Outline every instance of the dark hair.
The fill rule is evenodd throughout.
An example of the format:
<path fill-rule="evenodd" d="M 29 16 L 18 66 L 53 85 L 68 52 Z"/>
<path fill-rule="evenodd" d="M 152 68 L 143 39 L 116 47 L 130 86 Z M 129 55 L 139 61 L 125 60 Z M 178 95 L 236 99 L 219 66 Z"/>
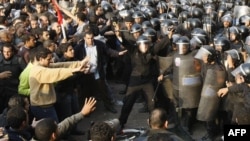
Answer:
<path fill-rule="evenodd" d="M 168 119 L 168 117 L 167 113 L 164 109 L 160 108 L 157 108 L 155 109 L 150 113 L 149 118 L 149 123 L 151 127 L 152 125 L 156 127 L 160 128 L 164 127 L 165 123 Z"/>
<path fill-rule="evenodd" d="M 24 107 L 25 105 L 25 103 L 23 97 L 19 95 L 14 95 L 9 99 L 8 104 L 8 108 L 11 108 L 17 106 Z"/>
<path fill-rule="evenodd" d="M 51 136 L 55 131 L 56 133 L 57 128 L 57 124 L 56 123 L 53 119 L 49 118 L 45 118 L 38 122 L 35 128 L 35 138 L 40 141 L 49 141 L 51 137 Z"/>
<path fill-rule="evenodd" d="M 48 48 L 50 46 L 51 46 L 52 43 L 56 43 L 52 40 L 47 40 L 43 42 L 43 47 Z"/>
<path fill-rule="evenodd" d="M 29 58 L 31 63 L 33 63 L 35 60 L 35 58 L 37 50 L 39 47 L 33 47 L 35 48 L 31 48 L 29 51 Z"/>
<path fill-rule="evenodd" d="M 30 41 L 30 40 L 33 36 L 34 38 L 36 37 L 32 34 L 25 34 L 21 36 L 22 41 L 25 43 L 28 41 Z"/>
<path fill-rule="evenodd" d="M 157 134 L 153 134 L 148 137 L 147 141 L 174 141 L 173 137 L 172 139 L 170 135 L 171 134 L 163 133 L 155 133 Z"/>
<path fill-rule="evenodd" d="M 92 141 L 111 141 L 112 138 L 114 134 L 114 131 L 107 123 L 103 122 L 97 122 L 91 127 L 90 132 L 90 137 Z"/>
<path fill-rule="evenodd" d="M 47 58 L 48 55 L 53 53 L 48 49 L 43 47 L 36 47 L 38 48 L 35 56 L 38 61 L 40 58 Z"/>
<path fill-rule="evenodd" d="M 63 53 L 67 52 L 67 51 L 70 45 L 71 47 L 71 44 L 69 43 L 63 43 L 59 45 L 61 46 L 59 47 L 60 49 L 60 51 L 63 55 Z"/>
<path fill-rule="evenodd" d="M 76 15 L 78 19 L 79 18 L 81 21 L 85 21 L 86 19 L 86 15 L 84 13 L 80 12 L 79 11 Z"/>
<path fill-rule="evenodd" d="M 8 126 L 12 127 L 10 128 L 18 129 L 20 128 L 24 120 L 25 122 L 27 118 L 27 115 L 24 108 L 19 106 L 15 106 L 15 107 L 10 108 L 7 113 L 7 122 Z"/>

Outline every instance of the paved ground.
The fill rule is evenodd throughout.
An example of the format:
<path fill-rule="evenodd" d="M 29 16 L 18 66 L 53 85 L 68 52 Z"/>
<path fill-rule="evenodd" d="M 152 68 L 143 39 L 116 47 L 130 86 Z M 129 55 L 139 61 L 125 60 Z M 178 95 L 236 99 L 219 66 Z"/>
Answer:
<path fill-rule="evenodd" d="M 96 110 L 88 117 L 86 118 L 78 124 L 78 129 L 83 130 L 87 133 L 88 130 L 92 121 L 102 121 L 111 119 L 120 117 L 119 116 L 120 110 L 121 110 L 121 106 L 116 106 L 116 108 L 119 112 L 117 114 L 113 114 L 107 111 L 104 107 L 101 101 L 99 102 L 98 102 Z M 127 124 L 126 123 L 125 128 L 148 128 L 147 122 L 148 114 L 149 113 L 138 113 L 138 109 L 142 107 L 142 103 L 136 103 L 130 116 L 129 117 Z M 179 130 L 175 131 L 176 133 L 184 139 L 184 141 L 196 140 L 202 137 L 205 133 L 205 129 L 203 125 L 201 123 L 197 122 L 194 126 L 194 130 L 192 135 L 191 137 L 185 134 Z M 123 89 L 123 85 L 110 82 L 110 86 L 118 100 L 122 100 L 123 96 L 118 94 L 119 91 Z M 70 136 L 69 139 L 71 141 L 85 141 L 87 140 L 87 136 L 86 134 L 83 136 Z"/>

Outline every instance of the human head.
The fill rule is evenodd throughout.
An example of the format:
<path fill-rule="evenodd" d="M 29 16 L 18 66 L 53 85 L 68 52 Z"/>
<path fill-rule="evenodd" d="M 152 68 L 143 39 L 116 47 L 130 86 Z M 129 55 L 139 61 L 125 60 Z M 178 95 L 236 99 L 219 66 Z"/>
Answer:
<path fill-rule="evenodd" d="M 61 32 L 61 27 L 57 21 L 53 22 L 51 25 L 51 29 L 57 31 L 55 32 L 59 35 Z"/>
<path fill-rule="evenodd" d="M 107 123 L 103 122 L 97 122 L 91 127 L 90 132 L 90 137 L 92 141 L 113 141 L 114 139 L 114 131 Z"/>
<path fill-rule="evenodd" d="M 48 67 L 51 61 L 52 57 L 52 52 L 48 49 L 43 47 L 40 47 L 37 49 L 36 58 L 34 58 L 38 61 L 39 65 L 46 67 Z"/>
<path fill-rule="evenodd" d="M 148 52 L 149 48 L 149 43 L 150 43 L 149 39 L 145 36 L 141 35 L 140 38 L 139 36 L 136 42 L 138 46 L 138 50 L 142 53 L 143 53 L 143 54 Z"/>
<path fill-rule="evenodd" d="M 52 52 L 55 52 L 56 48 L 56 45 L 54 41 L 50 40 L 45 40 L 43 43 L 43 47 L 47 48 L 48 49 Z"/>
<path fill-rule="evenodd" d="M 195 57 L 196 59 L 200 59 L 201 60 L 206 64 L 211 64 L 215 62 L 216 60 L 217 62 L 217 59 L 216 50 L 212 47 L 208 45 L 203 45 L 196 54 Z"/>
<path fill-rule="evenodd" d="M 23 107 L 19 106 L 15 106 L 15 107 L 10 108 L 7 113 L 7 124 L 12 128 L 18 130 L 25 129 L 23 128 L 27 127 L 28 123 L 28 117 L 27 112 Z"/>
<path fill-rule="evenodd" d="M 44 3 L 42 2 L 37 2 L 35 6 L 36 8 L 37 13 L 39 13 L 39 14 L 44 12 L 45 8 L 44 10 Z"/>
<path fill-rule="evenodd" d="M 86 45 L 90 46 L 94 45 L 94 35 L 93 31 L 89 30 L 90 31 L 86 31 L 84 34 L 84 38 Z"/>
<path fill-rule="evenodd" d="M 5 43 L 2 47 L 2 50 L 1 51 L 4 59 L 6 60 L 10 60 L 14 55 L 16 50 L 14 49 L 16 48 L 12 47 L 14 46 L 9 43 Z"/>
<path fill-rule="evenodd" d="M 151 129 L 163 129 L 167 128 L 168 122 L 168 117 L 167 113 L 164 109 L 160 108 L 156 108 L 150 113 L 149 117 L 148 122 Z"/>
<path fill-rule="evenodd" d="M 45 118 L 38 122 L 36 126 L 35 127 L 35 138 L 40 141 L 47 141 L 56 140 L 57 136 L 57 125 L 55 121 L 53 119 L 49 118 Z"/>
<path fill-rule="evenodd" d="M 22 38 L 21 36 L 23 43 L 24 41 L 24 45 L 28 48 L 32 48 L 35 47 L 36 43 L 36 39 L 34 35 L 32 34 L 24 34 L 23 36 L 22 34 Z"/>
<path fill-rule="evenodd" d="M 74 57 L 74 50 L 71 44 L 69 43 L 62 43 L 59 48 L 60 48 L 60 50 L 62 54 L 64 57 L 64 58 L 69 59 L 75 58 Z"/>

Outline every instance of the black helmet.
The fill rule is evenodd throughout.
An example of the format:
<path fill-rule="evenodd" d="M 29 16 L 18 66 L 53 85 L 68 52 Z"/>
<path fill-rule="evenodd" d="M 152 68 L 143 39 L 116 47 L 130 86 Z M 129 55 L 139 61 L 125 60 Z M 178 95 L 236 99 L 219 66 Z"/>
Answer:
<path fill-rule="evenodd" d="M 133 33 L 137 32 L 141 32 L 142 30 L 142 28 L 140 24 L 135 23 L 135 24 L 132 25 L 131 30 L 130 32 Z"/>
<path fill-rule="evenodd" d="M 189 52 L 190 48 L 189 44 L 190 46 L 190 41 L 188 37 L 186 36 L 181 36 L 181 38 L 180 36 L 176 42 L 177 48 L 178 48 L 179 54 L 185 54 Z M 185 53 L 183 49 L 185 48 Z"/>
<path fill-rule="evenodd" d="M 189 18 L 187 21 L 189 24 L 191 28 L 192 29 L 197 28 L 201 28 L 202 24 L 200 20 L 197 18 Z"/>
<path fill-rule="evenodd" d="M 191 35 L 194 36 L 201 36 L 206 38 L 207 39 L 208 38 L 208 34 L 201 28 L 195 28 L 191 31 Z"/>
<path fill-rule="evenodd" d="M 204 5 L 205 13 L 208 14 L 214 10 L 215 10 L 215 7 L 213 3 L 207 3 Z"/>
<path fill-rule="evenodd" d="M 217 10 L 217 16 L 220 18 L 224 15 L 227 10 L 227 7 L 225 6 L 220 6 Z"/>
<path fill-rule="evenodd" d="M 167 10 L 168 8 L 168 6 L 166 2 L 164 1 L 159 1 L 156 6 L 156 8 L 157 10 L 162 9 Z"/>
<path fill-rule="evenodd" d="M 231 23 L 232 24 L 233 17 L 232 19 L 231 15 L 227 15 L 229 14 L 225 15 L 222 17 L 221 16 L 221 21 L 224 22 L 226 21 Z"/>
<path fill-rule="evenodd" d="M 242 64 L 235 69 L 231 72 L 233 76 L 237 76 L 238 74 L 242 76 L 243 76 L 244 80 L 246 83 L 250 83 L 250 63 L 244 63 Z"/>
<path fill-rule="evenodd" d="M 168 12 L 170 13 L 167 13 L 167 17 L 168 19 L 177 18 L 176 14 L 172 12 Z"/>
<path fill-rule="evenodd" d="M 159 20 L 161 21 L 163 21 L 169 18 L 166 17 L 168 16 L 167 13 L 163 13 L 159 15 Z"/>
<path fill-rule="evenodd" d="M 249 29 L 244 25 L 242 25 L 238 27 L 238 29 L 240 32 L 241 41 L 242 40 L 246 40 L 245 39 L 249 34 Z"/>
<path fill-rule="evenodd" d="M 193 36 L 191 40 L 190 41 L 191 50 L 197 49 L 201 47 L 201 46 L 206 44 L 206 38 L 201 36 Z"/>
<path fill-rule="evenodd" d="M 150 7 L 154 6 L 154 1 L 152 0 L 140 0 L 139 3 L 141 5 L 146 7 Z"/>
<path fill-rule="evenodd" d="M 250 15 L 244 15 L 240 17 L 239 20 L 239 24 L 242 25 L 246 25 L 244 24 L 248 21 L 250 21 Z"/>
<path fill-rule="evenodd" d="M 146 13 L 148 19 L 154 18 L 157 17 L 157 13 L 156 9 L 155 9 L 151 7 L 147 7 L 144 11 L 144 13 Z"/>
<path fill-rule="evenodd" d="M 150 41 L 146 36 L 140 35 L 142 36 L 139 36 L 136 42 L 137 44 L 144 43 L 149 43 Z"/>
<path fill-rule="evenodd" d="M 105 13 L 109 12 L 113 12 L 113 8 L 112 7 L 109 3 L 104 3 L 106 4 L 101 5 L 104 12 Z"/>
<path fill-rule="evenodd" d="M 161 24 L 161 33 L 164 35 L 168 35 L 170 30 L 173 28 L 174 28 L 174 26 L 173 22 L 169 19 L 162 21 Z"/>
<path fill-rule="evenodd" d="M 156 31 L 152 28 L 147 28 L 149 29 L 146 29 L 142 35 L 148 37 L 152 37 L 157 35 Z"/>
<path fill-rule="evenodd" d="M 157 18 L 154 18 L 150 19 L 150 21 L 153 27 L 156 31 L 160 30 L 160 27 L 161 23 L 159 19 Z"/>
<path fill-rule="evenodd" d="M 231 33 L 238 35 L 240 34 L 238 27 L 234 26 L 230 27 L 229 30 L 230 34 L 233 34 Z"/>
<path fill-rule="evenodd" d="M 132 18 L 143 18 L 144 16 L 144 14 L 140 11 L 135 11 L 132 16 Z"/>
<path fill-rule="evenodd" d="M 143 21 L 142 24 L 142 29 L 145 30 L 148 28 L 152 28 L 152 25 L 150 21 Z"/>
<path fill-rule="evenodd" d="M 191 17 L 196 18 L 197 18 L 201 19 L 203 15 L 204 12 L 203 11 L 201 8 L 193 8 L 195 9 L 191 9 L 190 13 Z"/>
<path fill-rule="evenodd" d="M 179 15 L 179 17 L 178 17 L 181 23 L 184 21 L 185 21 L 189 18 L 191 17 L 188 11 L 182 11 Z"/>
<path fill-rule="evenodd" d="M 216 30 L 216 23 L 212 20 L 207 20 L 203 22 L 203 30 L 207 32 L 208 33 L 214 33 Z"/>
<path fill-rule="evenodd" d="M 150 28 L 146 29 L 142 35 L 147 37 L 151 39 L 151 42 L 155 42 L 157 38 L 157 33 L 153 28 Z"/>
<path fill-rule="evenodd" d="M 215 38 L 214 43 L 216 50 L 220 50 L 220 49 L 217 48 L 220 47 L 221 47 L 221 50 L 223 52 L 230 49 L 231 47 L 230 46 L 230 42 L 226 37 L 222 36 L 221 37 Z"/>

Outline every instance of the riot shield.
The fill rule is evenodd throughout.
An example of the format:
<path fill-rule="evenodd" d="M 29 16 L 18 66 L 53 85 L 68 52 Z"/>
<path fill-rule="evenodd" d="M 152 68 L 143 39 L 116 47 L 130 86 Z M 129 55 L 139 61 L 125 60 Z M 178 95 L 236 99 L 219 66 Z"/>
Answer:
<path fill-rule="evenodd" d="M 217 114 L 219 106 L 220 99 L 219 98 L 217 95 L 217 91 L 224 86 L 225 80 L 226 72 L 222 70 L 216 70 L 208 69 L 207 71 L 205 80 L 203 84 L 200 102 L 199 103 L 197 114 L 197 120 L 204 121 L 209 121 L 214 120 Z"/>
<path fill-rule="evenodd" d="M 173 61 L 173 57 L 172 56 L 168 57 L 164 57 L 158 56 L 158 63 L 160 72 L 163 73 L 172 65 Z"/>
<path fill-rule="evenodd" d="M 234 12 L 234 17 L 238 19 L 241 17 L 241 16 L 250 14 L 250 8 L 247 6 L 235 6 L 234 9 L 233 14 Z"/>
<path fill-rule="evenodd" d="M 175 58 L 175 62 L 173 76 L 174 88 L 179 90 L 178 99 L 178 105 L 182 108 L 197 108 L 199 103 L 201 90 L 202 88 L 202 84 L 200 75 L 200 71 L 197 71 L 196 68 L 196 64 L 192 55 L 193 54 L 188 54 L 190 55 L 182 55 L 178 57 Z"/>

